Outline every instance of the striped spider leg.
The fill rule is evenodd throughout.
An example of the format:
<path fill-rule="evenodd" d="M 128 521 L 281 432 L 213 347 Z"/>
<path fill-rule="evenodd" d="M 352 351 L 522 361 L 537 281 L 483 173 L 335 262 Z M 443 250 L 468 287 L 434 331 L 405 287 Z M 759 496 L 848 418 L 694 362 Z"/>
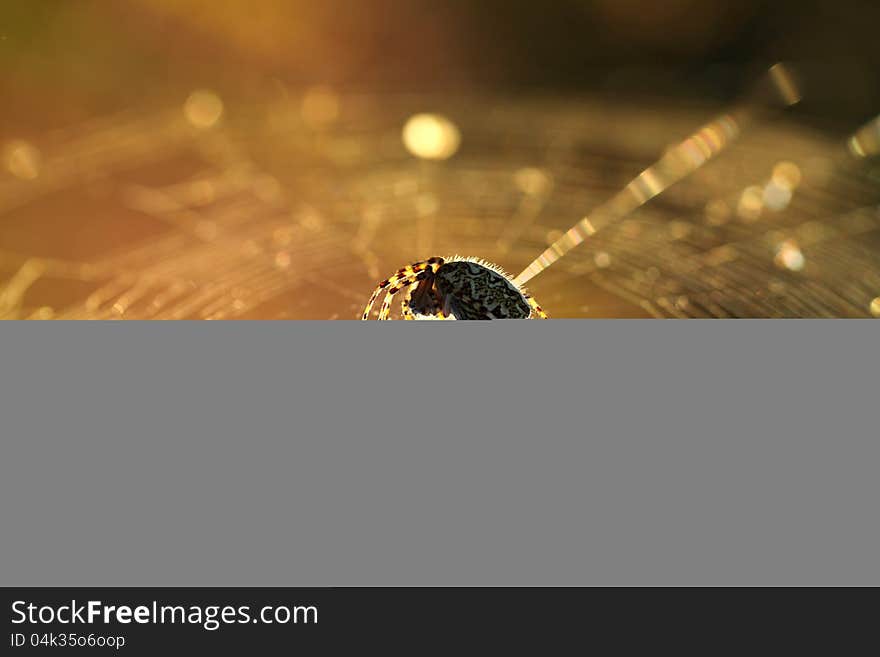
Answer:
<path fill-rule="evenodd" d="M 387 320 L 390 312 L 390 306 L 394 296 L 403 289 L 410 287 L 427 277 L 433 275 L 443 262 L 443 258 L 431 258 L 402 268 L 393 275 L 379 284 L 373 293 L 363 312 L 362 319 L 368 320 L 374 305 L 384 290 L 386 294 L 379 312 L 379 320 Z"/>
<path fill-rule="evenodd" d="M 525 299 L 537 317 L 541 319 L 549 319 L 549 316 L 529 293 L 523 291 L 523 295 Z"/>

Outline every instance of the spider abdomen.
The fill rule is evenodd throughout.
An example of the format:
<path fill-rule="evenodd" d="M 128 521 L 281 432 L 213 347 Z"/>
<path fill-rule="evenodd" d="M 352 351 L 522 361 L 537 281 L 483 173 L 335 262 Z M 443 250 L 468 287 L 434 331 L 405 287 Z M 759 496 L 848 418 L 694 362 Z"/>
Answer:
<path fill-rule="evenodd" d="M 453 316 L 460 320 L 519 319 L 524 319 L 530 317 L 531 309 L 524 295 L 503 273 L 496 271 L 477 262 L 461 260 L 444 263 L 437 271 L 435 277 L 435 284 Z"/>

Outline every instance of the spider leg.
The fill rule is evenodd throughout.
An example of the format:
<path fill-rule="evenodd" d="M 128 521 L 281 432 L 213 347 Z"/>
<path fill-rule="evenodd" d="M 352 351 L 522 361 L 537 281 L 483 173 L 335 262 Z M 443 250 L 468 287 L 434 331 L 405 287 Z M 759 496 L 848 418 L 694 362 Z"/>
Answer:
<path fill-rule="evenodd" d="M 536 316 L 541 319 L 549 319 L 549 315 L 544 311 L 534 298 L 529 295 L 528 293 L 524 292 L 524 296 Z"/>
<path fill-rule="evenodd" d="M 379 312 L 377 320 L 388 320 L 389 318 L 391 305 L 394 295 L 406 288 L 409 292 L 413 286 L 423 282 L 427 283 L 436 272 L 443 263 L 442 259 L 437 258 L 433 258 L 411 267 L 412 270 L 408 276 L 401 275 L 399 282 L 389 287 Z M 408 300 L 404 299 L 402 303 L 406 305 Z M 406 319 L 415 319 L 412 315 Z M 410 311 L 410 315 L 414 314 Z"/>
<path fill-rule="evenodd" d="M 401 302 L 401 311 L 402 315 L 405 320 L 415 320 L 415 316 L 411 309 L 409 305 L 409 300 L 408 295 L 404 295 L 404 297 Z"/>
<path fill-rule="evenodd" d="M 424 314 L 437 317 L 444 320 L 448 317 L 443 312 L 439 293 L 432 287 L 427 293 L 431 301 Z M 419 285 L 413 284 L 401 302 L 401 307 L 402 315 L 405 320 L 416 320 L 417 318 L 412 306 L 414 297 Z M 423 285 L 428 281 L 422 278 L 422 281 L 417 281 L 418 284 Z"/>
<path fill-rule="evenodd" d="M 387 286 L 391 284 L 391 279 L 387 279 L 380 283 L 372 294 L 362 314 L 362 320 L 367 320 L 378 297 Z"/>
<path fill-rule="evenodd" d="M 442 298 L 439 293 L 435 291 L 434 294 L 434 303 L 435 315 L 446 321 L 450 315 L 446 307 L 446 302 Z"/>
<path fill-rule="evenodd" d="M 438 300 L 437 314 L 444 319 L 448 317 L 453 314 L 452 309 L 452 301 L 451 297 L 438 297 L 437 302 Z"/>
<path fill-rule="evenodd" d="M 364 310 L 362 317 L 363 321 L 369 319 L 370 314 L 375 303 L 383 291 L 390 286 L 394 286 L 403 280 L 429 267 L 433 267 L 437 258 L 431 258 L 431 259 L 415 263 L 399 270 L 393 275 L 380 283 L 374 291 Z"/>
<path fill-rule="evenodd" d="M 378 320 L 389 320 L 391 304 L 395 295 L 399 292 L 410 287 L 421 280 L 421 272 L 417 273 L 389 288 L 384 299 L 379 312 Z M 404 304 L 407 302 L 404 299 Z"/>

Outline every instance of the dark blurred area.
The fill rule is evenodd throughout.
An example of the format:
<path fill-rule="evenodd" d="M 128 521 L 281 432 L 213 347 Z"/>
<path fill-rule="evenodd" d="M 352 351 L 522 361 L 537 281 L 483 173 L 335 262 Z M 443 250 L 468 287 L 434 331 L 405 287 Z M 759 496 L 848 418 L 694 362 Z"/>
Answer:
<path fill-rule="evenodd" d="M 2 133 L 21 133 L 24 126 L 60 125 L 101 112 L 180 94 L 205 84 L 226 94 L 259 96 L 277 80 L 289 85 L 328 84 L 345 90 L 446 91 L 498 90 L 600 94 L 617 98 L 670 97 L 712 102 L 733 99 L 756 74 L 778 60 L 790 62 L 799 75 L 805 99 L 794 115 L 824 127 L 848 129 L 874 115 L 880 105 L 879 3 L 874 0 L 736 0 L 549 0 L 322 0 L 261 0 L 254 2 L 223 0 L 40 0 L 8 0 L 0 5 L 0 80 Z"/>

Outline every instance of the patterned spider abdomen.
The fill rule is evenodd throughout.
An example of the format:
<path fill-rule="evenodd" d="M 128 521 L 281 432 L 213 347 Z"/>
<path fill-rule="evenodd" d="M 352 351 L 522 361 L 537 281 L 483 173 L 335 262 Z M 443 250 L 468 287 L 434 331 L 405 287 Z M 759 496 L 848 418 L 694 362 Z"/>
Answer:
<path fill-rule="evenodd" d="M 521 291 L 502 273 L 473 261 L 458 260 L 444 263 L 437 271 L 435 277 L 435 285 L 452 315 L 459 320 L 520 319 L 526 319 L 531 315 L 531 307 Z"/>

